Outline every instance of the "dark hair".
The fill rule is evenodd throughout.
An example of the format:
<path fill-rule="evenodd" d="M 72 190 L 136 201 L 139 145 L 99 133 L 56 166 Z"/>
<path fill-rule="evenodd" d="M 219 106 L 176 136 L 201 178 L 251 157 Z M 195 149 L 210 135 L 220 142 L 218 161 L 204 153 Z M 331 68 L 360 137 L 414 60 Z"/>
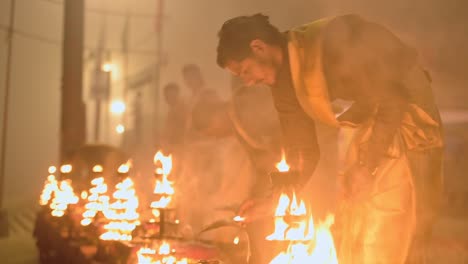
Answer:
<path fill-rule="evenodd" d="M 174 82 L 170 82 L 165 85 L 163 89 L 164 93 L 165 94 L 171 90 L 173 90 L 177 92 L 181 91 L 180 90 L 180 88 L 178 84 Z"/>
<path fill-rule="evenodd" d="M 285 38 L 279 30 L 269 22 L 269 17 L 262 14 L 257 14 L 250 16 L 241 16 L 233 18 L 225 22 L 218 33 L 219 41 L 217 49 L 217 63 L 220 67 L 224 68 L 229 60 L 241 61 L 251 54 L 250 44 L 252 40 L 258 39 L 263 41 L 268 44 L 275 45 L 281 45 L 285 42 Z"/>

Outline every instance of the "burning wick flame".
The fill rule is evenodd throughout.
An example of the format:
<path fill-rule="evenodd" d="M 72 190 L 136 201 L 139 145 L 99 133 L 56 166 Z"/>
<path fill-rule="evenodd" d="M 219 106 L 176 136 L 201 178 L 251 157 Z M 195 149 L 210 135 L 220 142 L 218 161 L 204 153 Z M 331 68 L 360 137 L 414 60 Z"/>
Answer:
<path fill-rule="evenodd" d="M 103 240 L 113 240 L 128 241 L 132 240 L 132 231 L 140 224 L 138 220 L 139 218 L 137 211 L 139 203 L 136 194 L 133 181 L 128 177 L 116 185 L 116 190 L 113 194 L 113 197 L 116 201 L 110 205 L 107 209 L 103 211 L 104 215 L 110 222 L 103 227 L 107 231 L 99 237 Z"/>
<path fill-rule="evenodd" d="M 123 164 L 121 165 L 120 165 L 118 169 L 118 173 L 124 174 L 128 173 L 130 169 L 130 165 L 128 164 Z"/>
<path fill-rule="evenodd" d="M 103 167 L 100 165 L 95 165 L 92 169 L 93 172 L 98 173 L 102 173 L 103 171 Z"/>
<path fill-rule="evenodd" d="M 240 216 L 237 216 L 232 219 L 236 222 L 241 222 L 245 221 L 245 218 Z"/>
<path fill-rule="evenodd" d="M 167 242 L 163 242 L 160 246 L 158 250 L 153 249 L 149 248 L 140 248 L 137 253 L 138 263 L 145 264 L 188 264 L 188 260 L 185 258 L 179 260 L 175 257 L 169 254 L 174 253 L 170 246 Z"/>
<path fill-rule="evenodd" d="M 52 166 L 50 166 L 48 170 L 49 174 L 50 174 L 47 178 L 44 184 L 44 187 L 41 193 L 39 201 L 39 204 L 43 206 L 47 205 L 51 200 L 52 198 L 59 189 L 58 182 L 53 174 L 56 172 L 56 167 Z"/>
<path fill-rule="evenodd" d="M 280 162 L 276 164 L 276 168 L 277 168 L 279 172 L 285 172 L 289 171 L 290 168 L 286 161 L 284 151 L 282 154 L 282 158 Z"/>
<path fill-rule="evenodd" d="M 72 165 L 66 164 L 67 165 L 62 165 L 60 169 L 61 173 L 71 173 L 72 169 Z"/>
<path fill-rule="evenodd" d="M 55 174 L 57 170 L 58 169 L 54 166 L 50 166 L 48 169 L 49 174 Z"/>
<path fill-rule="evenodd" d="M 162 175 L 161 179 L 157 179 L 155 185 L 154 192 L 160 199 L 151 203 L 151 208 L 153 208 L 153 214 L 155 217 L 159 217 L 160 213 L 158 209 L 165 208 L 169 207 L 172 201 L 172 196 L 174 195 L 175 191 L 173 187 L 173 182 L 168 180 L 168 176 L 172 169 L 172 159 L 171 155 L 165 157 L 159 150 L 154 157 L 154 162 L 157 166 L 159 163 L 163 166 L 155 170 L 157 174 Z"/>
<path fill-rule="evenodd" d="M 161 151 L 158 151 L 155 155 L 153 160 L 154 162 L 154 164 L 158 166 L 158 163 L 161 163 L 162 166 L 157 168 L 156 171 L 157 174 L 168 175 L 169 175 L 172 169 L 172 155 L 166 156 L 163 155 Z"/>
<path fill-rule="evenodd" d="M 237 236 L 236 236 L 233 241 L 233 244 L 238 245 L 240 241 L 240 238 Z"/>
<path fill-rule="evenodd" d="M 55 192 L 55 196 L 50 205 L 50 207 L 52 210 L 51 215 L 57 217 L 62 217 L 67 209 L 69 204 L 77 204 L 79 200 L 79 199 L 74 193 L 70 180 L 65 180 L 60 182 L 60 188 Z"/>
<path fill-rule="evenodd" d="M 81 225 L 86 226 L 92 223 L 93 219 L 99 211 L 104 211 L 109 205 L 109 197 L 105 194 L 107 191 L 107 185 L 104 181 L 103 177 L 92 179 L 91 184 L 93 187 L 90 188 L 88 196 L 87 195 L 88 202 L 85 206 L 86 209 L 82 216 L 83 216 L 81 223 Z"/>
<path fill-rule="evenodd" d="M 293 193 L 292 198 L 286 194 L 281 194 L 275 213 L 275 231 L 265 239 L 272 241 L 289 241 L 289 245 L 287 249 L 276 256 L 269 264 L 301 264 L 306 263 L 329 264 L 338 264 L 337 256 L 332 235 L 330 229 L 334 221 L 334 216 L 328 215 L 324 223 L 320 223 L 316 228 L 312 214 L 307 212 L 306 206 L 303 200 L 298 201 L 295 193 Z M 280 172 L 285 172 L 290 169 L 286 162 L 283 154 L 282 160 L 276 166 Z"/>

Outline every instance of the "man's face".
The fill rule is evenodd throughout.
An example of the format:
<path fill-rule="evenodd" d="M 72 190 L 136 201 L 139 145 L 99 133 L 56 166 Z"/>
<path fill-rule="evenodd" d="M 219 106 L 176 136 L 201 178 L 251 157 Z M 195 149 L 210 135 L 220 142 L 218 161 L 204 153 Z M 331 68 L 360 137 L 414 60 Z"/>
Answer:
<path fill-rule="evenodd" d="M 276 82 L 277 74 L 279 70 L 280 66 L 275 62 L 274 57 L 271 51 L 271 47 L 266 44 L 262 42 L 257 46 L 251 46 L 252 55 L 240 61 L 230 60 L 226 65 L 226 69 L 230 71 L 234 75 L 240 77 L 246 86 L 250 86 L 254 85 L 263 84 L 273 86 Z"/>

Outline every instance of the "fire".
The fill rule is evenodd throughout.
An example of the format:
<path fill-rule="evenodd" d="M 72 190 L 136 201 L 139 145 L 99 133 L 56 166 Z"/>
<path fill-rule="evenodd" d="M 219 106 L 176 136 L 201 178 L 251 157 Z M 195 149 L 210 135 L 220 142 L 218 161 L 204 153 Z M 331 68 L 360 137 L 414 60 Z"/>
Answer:
<path fill-rule="evenodd" d="M 137 211 L 139 204 L 134 187 L 133 181 L 128 177 L 116 185 L 116 191 L 113 193 L 114 203 L 110 204 L 109 208 L 103 212 L 105 217 L 111 221 L 103 227 L 107 231 L 99 237 L 103 240 L 121 240 L 128 241 L 132 240 L 132 232 L 139 223 L 139 215 Z"/>
<path fill-rule="evenodd" d="M 56 167 L 52 166 L 50 166 L 48 171 L 50 175 L 47 178 L 44 184 L 44 187 L 40 196 L 39 204 L 43 206 L 48 205 L 52 198 L 59 189 L 58 182 L 53 174 L 56 172 Z"/>
<path fill-rule="evenodd" d="M 277 207 L 275 213 L 275 231 L 265 239 L 272 241 L 289 241 L 289 245 L 287 249 L 276 256 L 269 264 L 301 264 L 306 263 L 329 264 L 338 264 L 337 256 L 332 235 L 329 228 L 333 225 L 334 219 L 331 215 L 327 216 L 326 220 L 317 226 L 315 226 L 313 217 L 311 213 L 307 212 L 306 204 L 303 200 L 299 200 L 293 191 L 292 195 L 282 194 L 280 195 Z M 280 172 L 286 172 L 290 169 L 283 156 L 282 161 L 276 165 Z"/>
<path fill-rule="evenodd" d="M 50 205 L 50 207 L 52 210 L 51 215 L 57 217 L 62 217 L 67 209 L 69 204 L 77 204 L 79 200 L 79 199 L 75 194 L 71 185 L 71 181 L 69 180 L 65 180 L 60 182 L 60 185 L 58 189 L 55 193 L 55 196 L 52 201 Z"/>
<path fill-rule="evenodd" d="M 289 171 L 290 167 L 289 166 L 286 162 L 285 155 L 283 151 L 282 156 L 282 158 L 280 162 L 276 164 L 276 168 L 277 168 L 279 172 L 285 172 Z"/>
<path fill-rule="evenodd" d="M 102 173 L 103 171 L 103 167 L 100 165 L 95 165 L 94 167 L 93 165 L 92 171 L 96 173 Z"/>
<path fill-rule="evenodd" d="M 67 165 L 62 165 L 60 169 L 61 173 L 71 173 L 72 169 L 72 165 L 66 164 Z"/>
<path fill-rule="evenodd" d="M 154 158 L 155 164 L 161 163 L 161 167 L 157 168 L 156 173 L 160 176 L 162 173 L 161 179 L 157 179 L 156 182 L 154 192 L 160 199 L 151 203 L 151 208 L 153 208 L 153 213 L 157 218 L 159 215 L 158 209 L 165 208 L 169 207 L 172 201 L 172 197 L 175 192 L 174 188 L 172 187 L 173 183 L 167 179 L 172 169 L 172 159 L 171 155 L 165 157 L 161 152 L 157 152 Z"/>
<path fill-rule="evenodd" d="M 166 156 L 163 155 L 161 151 L 159 151 L 155 154 L 153 162 L 157 165 L 159 164 L 157 163 L 161 163 L 161 167 L 159 167 L 156 169 L 156 173 L 158 174 L 165 175 L 169 175 L 172 169 L 172 155 Z"/>
<path fill-rule="evenodd" d="M 170 254 L 174 252 L 167 242 L 163 242 L 160 246 L 158 250 L 153 249 L 144 247 L 139 249 L 137 253 L 138 263 L 143 264 L 188 264 L 188 259 L 184 258 L 180 260 Z"/>
<path fill-rule="evenodd" d="M 104 177 L 98 177 L 91 181 L 92 188 L 90 188 L 89 193 L 90 194 L 86 193 L 88 202 L 85 206 L 85 211 L 83 214 L 83 218 L 80 225 L 86 226 L 92 223 L 93 219 L 99 211 L 104 211 L 109 205 L 109 197 L 106 195 L 107 191 L 107 185 L 104 181 Z M 83 197 L 85 195 L 82 193 Z"/>

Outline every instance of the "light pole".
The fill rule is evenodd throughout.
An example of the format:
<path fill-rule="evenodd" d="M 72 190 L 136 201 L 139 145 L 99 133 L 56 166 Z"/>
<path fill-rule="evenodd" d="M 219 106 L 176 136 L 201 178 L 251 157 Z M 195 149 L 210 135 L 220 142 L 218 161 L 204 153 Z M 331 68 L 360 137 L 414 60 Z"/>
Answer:
<path fill-rule="evenodd" d="M 12 55 L 13 45 L 12 47 L 15 21 L 15 0 L 11 0 L 10 11 L 10 22 L 9 26 L 7 40 L 8 38 L 7 49 L 6 70 L 5 85 L 4 102 L 3 117 L 1 149 L 0 172 L 0 237 L 8 236 L 8 227 L 7 214 L 3 207 L 4 185 L 5 180 L 6 168 L 5 164 L 6 158 L 8 123 L 9 94 L 10 90 L 11 80 L 11 75 Z"/>

